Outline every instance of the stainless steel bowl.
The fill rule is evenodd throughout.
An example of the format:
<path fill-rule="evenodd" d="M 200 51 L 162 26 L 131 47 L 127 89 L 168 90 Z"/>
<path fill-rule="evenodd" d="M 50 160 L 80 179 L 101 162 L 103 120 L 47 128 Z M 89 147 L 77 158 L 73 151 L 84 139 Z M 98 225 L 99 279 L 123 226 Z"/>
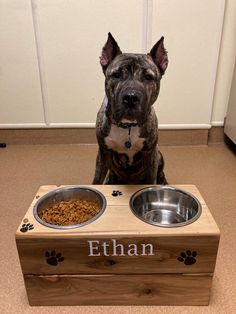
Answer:
<path fill-rule="evenodd" d="M 62 187 L 52 191 L 39 198 L 33 208 L 33 214 L 36 220 L 43 225 L 51 228 L 62 229 L 68 229 L 80 227 L 89 224 L 99 218 L 103 213 L 105 209 L 106 205 L 106 200 L 103 194 L 96 190 L 92 188 L 83 186 L 69 186 L 65 187 Z M 97 215 L 96 215 L 90 219 L 79 224 L 68 225 L 64 226 L 56 225 L 48 223 L 41 219 L 39 216 L 42 210 L 47 208 L 56 202 L 63 201 L 72 200 L 76 199 L 91 201 L 98 201 L 100 209 Z"/>
<path fill-rule="evenodd" d="M 198 219 L 201 214 L 201 205 L 198 200 L 194 196 L 189 193 L 179 189 L 173 187 L 167 186 L 156 186 L 142 189 L 133 194 L 130 200 L 130 206 L 133 213 L 140 219 L 147 223 L 158 226 L 163 227 L 178 227 L 187 225 L 192 223 Z"/>

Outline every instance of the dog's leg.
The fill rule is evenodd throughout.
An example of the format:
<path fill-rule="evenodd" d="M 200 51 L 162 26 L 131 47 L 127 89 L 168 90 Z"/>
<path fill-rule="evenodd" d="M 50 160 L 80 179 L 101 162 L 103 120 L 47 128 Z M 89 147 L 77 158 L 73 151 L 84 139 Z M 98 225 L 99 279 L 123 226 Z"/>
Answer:
<path fill-rule="evenodd" d="M 96 162 L 96 169 L 94 178 L 92 184 L 103 184 L 104 181 L 108 171 L 107 160 L 106 155 L 102 153 L 100 149 L 98 151 Z"/>
<path fill-rule="evenodd" d="M 107 176 L 105 180 L 105 183 L 103 184 L 110 185 L 119 184 L 119 183 L 116 177 L 113 173 L 112 171 L 109 171 Z"/>
<path fill-rule="evenodd" d="M 164 169 L 164 159 L 161 152 L 159 150 L 158 152 L 158 161 L 159 161 L 158 165 L 157 174 L 156 183 L 161 185 L 165 185 L 168 184 L 168 183 L 165 176 L 163 169 Z"/>
<path fill-rule="evenodd" d="M 142 184 L 156 184 L 156 175 L 158 171 L 157 153 L 156 148 L 155 149 L 144 153 L 143 156 L 143 164 L 145 171 L 145 178 L 142 182 Z"/>

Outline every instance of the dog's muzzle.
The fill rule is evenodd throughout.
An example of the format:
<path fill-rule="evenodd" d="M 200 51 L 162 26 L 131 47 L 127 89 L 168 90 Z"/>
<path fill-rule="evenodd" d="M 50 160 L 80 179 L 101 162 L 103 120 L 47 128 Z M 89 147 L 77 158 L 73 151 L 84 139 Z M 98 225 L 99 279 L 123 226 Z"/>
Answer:
<path fill-rule="evenodd" d="M 119 122 L 123 119 L 132 120 L 130 121 L 136 120 L 140 120 L 140 119 L 142 115 L 142 110 L 144 97 L 142 93 L 137 90 L 133 89 L 125 89 L 119 93 L 119 96 L 116 102 L 116 106 L 114 107 L 113 105 L 113 116 L 116 121 Z"/>

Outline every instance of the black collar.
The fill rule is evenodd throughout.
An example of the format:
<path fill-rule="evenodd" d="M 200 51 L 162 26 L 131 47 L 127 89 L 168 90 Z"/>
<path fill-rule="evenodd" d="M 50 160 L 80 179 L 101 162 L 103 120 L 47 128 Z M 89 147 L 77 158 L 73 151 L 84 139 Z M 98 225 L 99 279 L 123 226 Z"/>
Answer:
<path fill-rule="evenodd" d="M 139 124 L 136 122 L 131 123 L 133 122 L 130 123 L 128 122 L 125 123 L 121 122 L 119 123 L 112 123 L 116 125 L 117 125 L 117 126 L 122 128 L 125 129 L 129 129 L 133 127 L 135 127 Z"/>
<path fill-rule="evenodd" d="M 117 123 L 114 119 L 110 117 L 110 121 L 112 124 L 118 126 L 116 127 L 120 127 L 124 129 L 130 129 L 130 128 L 138 126 L 138 123 L 136 122 L 121 122 Z"/>

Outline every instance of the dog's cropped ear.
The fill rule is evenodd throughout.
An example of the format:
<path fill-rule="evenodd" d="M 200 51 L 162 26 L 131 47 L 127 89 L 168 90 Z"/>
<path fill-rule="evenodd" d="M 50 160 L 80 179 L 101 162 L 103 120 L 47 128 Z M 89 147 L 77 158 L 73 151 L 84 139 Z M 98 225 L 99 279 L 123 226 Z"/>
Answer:
<path fill-rule="evenodd" d="M 154 45 L 149 54 L 152 58 L 155 64 L 156 64 L 160 71 L 163 76 L 168 65 L 168 58 L 166 49 L 164 47 L 164 37 L 160 37 L 162 38 Z"/>
<path fill-rule="evenodd" d="M 110 63 L 117 55 L 122 53 L 117 43 L 109 31 L 107 41 L 102 50 L 102 52 L 100 58 L 100 64 L 102 65 L 103 71 L 104 73 L 107 67 Z"/>

